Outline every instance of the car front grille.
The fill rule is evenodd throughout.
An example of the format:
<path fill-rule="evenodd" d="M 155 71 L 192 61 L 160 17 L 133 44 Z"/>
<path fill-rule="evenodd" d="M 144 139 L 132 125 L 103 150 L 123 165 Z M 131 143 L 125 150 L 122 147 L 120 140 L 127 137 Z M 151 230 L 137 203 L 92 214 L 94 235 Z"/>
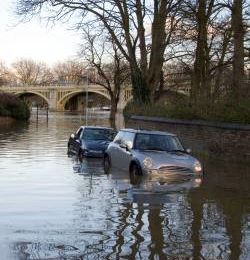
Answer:
<path fill-rule="evenodd" d="M 194 172 L 189 168 L 178 166 L 166 166 L 159 168 L 159 172 L 162 173 L 180 173 L 189 174 L 193 174 Z"/>

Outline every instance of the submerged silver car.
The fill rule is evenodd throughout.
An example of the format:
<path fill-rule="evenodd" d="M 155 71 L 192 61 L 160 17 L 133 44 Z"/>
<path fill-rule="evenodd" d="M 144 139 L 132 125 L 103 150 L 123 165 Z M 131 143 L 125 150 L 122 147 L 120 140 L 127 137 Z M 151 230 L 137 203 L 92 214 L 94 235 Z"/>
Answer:
<path fill-rule="evenodd" d="M 176 135 L 164 132 L 128 129 L 124 129 L 119 131 L 113 141 L 109 144 L 104 156 L 104 169 L 107 174 L 111 166 L 125 170 L 130 172 L 130 174 L 136 175 L 151 174 L 158 175 L 166 174 L 170 177 L 178 176 L 181 174 L 185 176 L 195 175 L 193 176 L 202 175 L 203 171 L 201 163 L 195 158 L 188 153 L 191 151 L 184 149 Z"/>

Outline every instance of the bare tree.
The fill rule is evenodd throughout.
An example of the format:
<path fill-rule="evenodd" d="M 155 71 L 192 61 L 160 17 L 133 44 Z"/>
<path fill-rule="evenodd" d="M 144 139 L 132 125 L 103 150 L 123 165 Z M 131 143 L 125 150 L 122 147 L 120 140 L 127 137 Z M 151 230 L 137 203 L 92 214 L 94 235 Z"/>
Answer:
<path fill-rule="evenodd" d="M 21 60 L 14 62 L 12 65 L 14 72 L 13 72 L 19 83 L 28 85 L 47 84 L 51 83 L 53 79 L 53 77 L 50 71 L 50 70 L 45 63 L 39 62 L 29 59 L 21 59 Z"/>
<path fill-rule="evenodd" d="M 195 106 L 202 107 L 209 107 L 219 96 L 225 88 L 225 82 L 223 79 L 223 74 L 232 64 L 232 56 L 233 51 L 232 38 L 231 17 L 229 12 L 225 10 L 224 1 L 216 0 L 211 0 L 207 1 L 201 0 L 187 0 L 179 12 L 182 18 L 183 18 L 177 29 L 175 34 L 177 38 L 171 45 L 172 49 L 166 57 L 166 62 L 177 62 L 178 65 L 182 64 L 182 70 L 190 74 L 191 94 L 191 103 Z"/>
<path fill-rule="evenodd" d="M 17 14 L 30 20 L 34 15 L 41 14 L 43 10 L 46 10 L 50 20 L 54 21 L 60 19 L 70 19 L 75 13 L 74 20 L 78 27 L 83 27 L 89 24 L 94 24 L 97 29 L 100 24 L 104 26 L 119 50 L 128 62 L 130 67 L 134 98 L 138 101 L 143 102 L 148 102 L 153 99 L 155 90 L 157 89 L 160 83 L 160 77 L 164 60 L 163 56 L 170 39 L 179 21 L 177 14 L 178 9 L 184 0 L 154 0 L 153 2 L 142 0 L 88 0 L 76 1 L 56 0 L 52 1 L 48 0 L 18 0 L 17 9 Z"/>
<path fill-rule="evenodd" d="M 74 84 L 78 85 L 81 84 L 84 79 L 85 77 L 86 79 L 86 71 L 85 69 L 86 65 L 79 61 L 73 60 L 67 60 L 69 61 L 61 62 L 59 63 L 54 66 L 53 71 L 55 76 L 55 80 L 59 83 L 64 84 Z"/>
<path fill-rule="evenodd" d="M 7 83 L 8 81 L 9 71 L 8 69 L 2 61 L 0 63 L 0 85 L 3 85 Z"/>
<path fill-rule="evenodd" d="M 244 36 L 243 15 L 243 0 L 234 0 L 231 8 L 232 14 L 232 20 L 233 42 L 234 46 L 233 65 L 233 93 L 234 101 L 239 102 L 241 98 L 243 86 L 244 86 Z"/>
<path fill-rule="evenodd" d="M 129 68 L 128 64 L 124 60 L 124 58 L 113 40 L 109 39 L 107 35 L 105 35 L 103 30 L 101 35 L 92 34 L 90 29 L 84 29 L 84 36 L 85 42 L 82 47 L 83 47 L 82 53 L 84 58 L 88 63 L 91 67 L 95 69 L 97 73 L 94 77 L 90 77 L 91 82 L 97 84 L 101 86 L 108 91 L 110 97 L 111 103 L 110 122 L 112 127 L 115 127 L 115 118 L 117 111 L 117 107 L 120 97 L 120 93 L 125 82 L 128 83 L 129 73 Z"/>

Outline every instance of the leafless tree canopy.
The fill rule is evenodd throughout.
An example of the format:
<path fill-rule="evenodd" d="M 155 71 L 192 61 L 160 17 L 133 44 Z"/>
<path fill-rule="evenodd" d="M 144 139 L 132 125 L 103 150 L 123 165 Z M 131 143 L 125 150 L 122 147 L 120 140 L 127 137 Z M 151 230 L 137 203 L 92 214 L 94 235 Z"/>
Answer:
<path fill-rule="evenodd" d="M 67 61 L 61 62 L 57 64 L 53 67 L 54 78 L 57 83 L 62 84 L 74 84 L 78 85 L 86 81 L 87 79 L 85 66 L 87 65 L 79 61 L 73 60 L 69 60 Z"/>
<path fill-rule="evenodd" d="M 110 38 L 108 33 L 105 33 L 105 29 L 104 27 L 102 33 L 98 34 L 92 32 L 92 27 L 88 26 L 89 27 L 83 28 L 83 41 L 81 55 L 82 57 L 95 72 L 95 74 L 92 73 L 90 80 L 92 83 L 100 85 L 108 91 L 111 101 L 111 106 L 110 121 L 112 126 L 115 127 L 115 116 L 117 111 L 117 107 L 120 97 L 120 93 L 123 88 L 130 83 L 128 79 L 129 77 L 129 67 L 122 54 L 117 46 L 114 41 Z"/>
<path fill-rule="evenodd" d="M 9 74 L 8 68 L 7 68 L 3 62 L 0 62 L 0 85 L 3 85 L 7 83 L 8 82 Z"/>
<path fill-rule="evenodd" d="M 108 35 L 108 39 L 119 52 L 129 65 L 131 82 L 136 100 L 142 102 L 152 101 L 156 91 L 162 89 L 164 76 L 163 67 L 167 68 L 170 63 L 177 64 L 182 71 L 188 72 L 191 89 L 191 103 L 196 106 L 204 105 L 208 107 L 227 92 L 233 97 L 235 102 L 239 102 L 243 98 L 246 87 L 246 69 L 249 62 L 250 44 L 250 33 L 249 29 L 250 13 L 250 0 L 244 0 L 83 0 L 79 1 L 75 0 L 68 1 L 64 0 L 17 0 L 17 14 L 25 20 L 29 20 L 34 16 L 38 15 L 52 22 L 59 20 L 67 21 L 77 29 L 90 28 L 92 35 L 100 35 L 104 32 Z"/>
<path fill-rule="evenodd" d="M 96 0 L 71 1 L 55 0 L 51 1 L 47 0 L 18 0 L 17 13 L 25 19 L 29 19 L 38 14 L 47 16 L 50 21 L 54 21 L 60 19 L 67 19 L 71 18 L 75 23 L 76 27 L 80 28 L 89 25 L 98 29 L 100 25 L 105 28 L 121 53 L 129 63 L 131 72 L 131 81 L 133 86 L 135 98 L 141 101 L 149 101 L 153 95 L 159 84 L 159 80 L 164 60 L 163 57 L 166 47 L 169 43 L 174 29 L 177 25 L 179 21 L 177 14 L 178 9 L 184 0 L 174 0 L 164 1 L 156 0 L 152 1 L 130 0 L 104 0 L 100 1 Z"/>
<path fill-rule="evenodd" d="M 16 61 L 12 66 L 14 70 L 14 75 L 17 79 L 17 82 L 28 85 L 42 84 L 47 85 L 45 84 L 50 84 L 53 79 L 53 76 L 48 67 L 45 63 L 39 62 L 29 59 L 23 59 Z"/>

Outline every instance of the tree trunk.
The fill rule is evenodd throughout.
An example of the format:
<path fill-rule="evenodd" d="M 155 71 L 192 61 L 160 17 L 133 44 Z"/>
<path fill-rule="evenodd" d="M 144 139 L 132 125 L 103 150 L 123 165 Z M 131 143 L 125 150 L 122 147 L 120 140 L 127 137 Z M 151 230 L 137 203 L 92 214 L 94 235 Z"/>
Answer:
<path fill-rule="evenodd" d="M 118 99 L 113 96 L 115 95 L 111 95 L 111 107 L 109 121 L 110 121 L 110 125 L 112 128 L 116 128 L 116 115 L 117 111 Z"/>
<path fill-rule="evenodd" d="M 160 82 L 162 69 L 164 61 L 164 54 L 166 47 L 166 25 L 167 11 L 167 7 L 168 1 L 154 1 L 155 5 L 154 6 L 154 18 L 152 26 L 152 42 L 150 59 L 148 71 L 147 76 L 147 83 L 150 88 L 150 98 L 153 103 L 154 97 L 155 92 L 159 86 Z"/>
<path fill-rule="evenodd" d="M 238 103 L 241 99 L 242 91 L 244 83 L 244 32 L 242 12 L 243 2 L 242 0 L 234 0 L 232 10 L 232 19 L 233 41 L 234 46 L 233 67 L 233 78 L 232 95 L 233 101 Z"/>
<path fill-rule="evenodd" d="M 116 128 L 116 116 L 117 108 L 115 106 L 111 105 L 110 118 L 109 117 L 110 125 L 112 128 Z"/>
<path fill-rule="evenodd" d="M 164 86 L 164 74 L 162 69 L 160 76 L 160 81 L 158 91 L 156 91 L 154 97 L 154 101 L 158 101 L 162 95 L 163 94 Z"/>
<path fill-rule="evenodd" d="M 135 102 L 142 104 L 146 103 L 144 104 L 150 103 L 151 92 L 149 86 L 147 85 L 147 81 L 145 77 L 144 78 L 139 68 L 137 67 L 135 68 L 131 68 L 131 78 L 133 89 L 133 95 Z"/>
<path fill-rule="evenodd" d="M 154 17 L 152 25 L 152 39 L 150 55 L 149 62 L 147 60 L 147 51 L 145 37 L 144 18 L 142 1 L 136 0 L 136 13 L 138 25 L 138 31 L 140 55 L 140 64 L 136 57 L 135 47 L 131 42 L 129 13 L 127 4 L 124 4 L 124 11 L 123 26 L 125 33 L 126 45 L 128 52 L 129 61 L 131 72 L 131 81 L 133 89 L 133 94 L 134 100 L 138 103 L 146 104 L 152 102 L 153 102 L 156 89 L 159 87 L 161 73 L 164 60 L 164 54 L 166 47 L 166 27 L 167 9 L 168 1 L 164 1 L 154 0 Z"/>
<path fill-rule="evenodd" d="M 198 9 L 196 16 L 197 16 L 197 43 L 195 59 L 191 85 L 191 101 L 195 106 L 203 104 L 207 102 L 207 48 L 208 50 L 207 43 L 207 28 L 206 5 L 206 0 L 199 0 L 199 4 Z"/>
<path fill-rule="evenodd" d="M 224 72 L 225 67 L 223 66 L 226 55 L 227 49 L 228 51 L 228 46 L 230 42 L 232 33 L 231 29 L 227 31 L 225 31 L 223 40 L 221 54 L 220 58 L 218 62 L 218 67 L 217 72 L 215 77 L 215 81 L 213 93 L 213 97 L 212 97 L 214 104 L 216 101 L 216 100 L 220 98 L 221 85 L 222 79 L 224 82 L 223 70 Z"/>
<path fill-rule="evenodd" d="M 117 106 L 116 102 L 113 101 L 115 100 L 111 100 L 111 108 L 109 120 L 110 122 L 110 126 L 113 128 L 115 128 L 115 122 L 116 124 L 115 119 L 117 110 Z"/>

